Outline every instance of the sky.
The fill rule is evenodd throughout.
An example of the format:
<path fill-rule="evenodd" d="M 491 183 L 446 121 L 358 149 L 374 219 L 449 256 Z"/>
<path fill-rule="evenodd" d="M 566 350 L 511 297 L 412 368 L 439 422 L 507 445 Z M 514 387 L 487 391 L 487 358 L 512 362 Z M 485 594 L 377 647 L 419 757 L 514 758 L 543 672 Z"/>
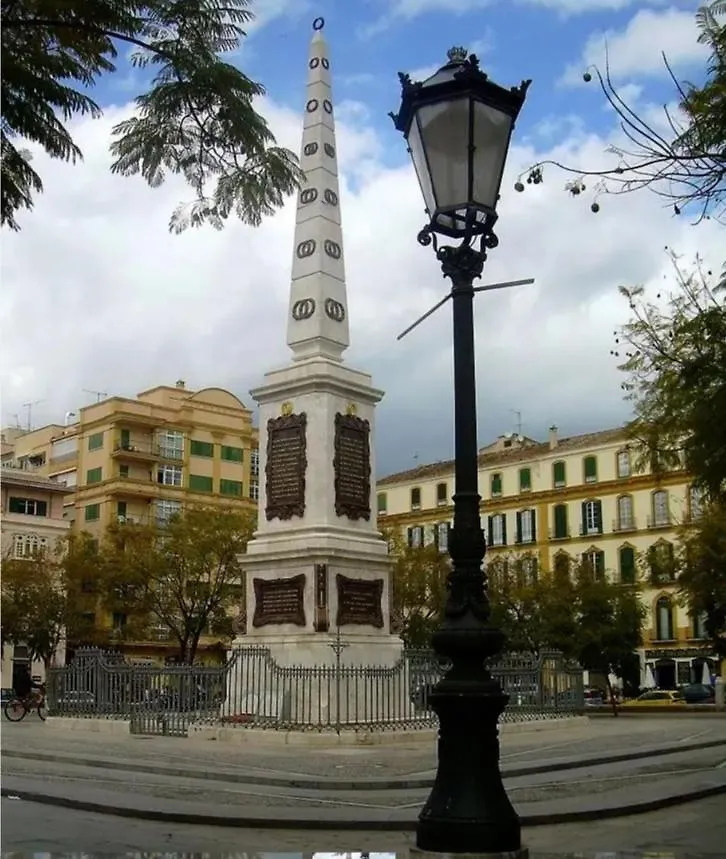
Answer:
<path fill-rule="evenodd" d="M 333 76 L 351 340 L 345 363 L 372 374 L 374 384 L 387 392 L 378 408 L 375 441 L 379 476 L 454 455 L 450 304 L 399 342 L 395 337 L 448 291 L 431 249 L 419 246 L 415 236 L 425 222 L 422 200 L 403 140 L 386 114 L 399 106 L 398 70 L 420 79 L 445 62 L 448 48 L 459 44 L 478 54 L 483 69 L 502 86 L 534 79 L 512 139 L 499 208 L 499 247 L 490 253 L 482 283 L 533 277 L 536 285 L 479 294 L 475 305 L 479 435 L 482 446 L 506 431 L 544 439 L 552 423 L 566 436 L 618 425 L 630 416 L 612 350 L 614 330 L 629 317 L 617 286 L 641 284 L 654 291 L 671 279 L 667 246 L 688 261 L 698 253 L 716 269 L 723 263 L 723 227 L 678 216 L 651 192 L 600 198 L 600 213 L 590 213 L 591 192 L 574 198 L 563 189 L 568 175 L 546 167 L 543 184 L 513 191 L 519 172 L 547 157 L 592 170 L 614 165 L 606 148 L 621 138 L 597 84 L 583 82 L 582 73 L 591 63 L 602 64 L 606 42 L 613 80 L 631 105 L 662 128 L 664 105 L 676 97 L 660 54 L 664 50 L 678 79 L 699 81 L 704 73 L 704 51 L 696 40 L 693 2 L 608 0 L 252 0 L 258 17 L 233 60 L 268 91 L 258 105 L 281 143 L 299 152 L 312 19 L 324 15 Z M 254 408 L 248 391 L 261 383 L 264 373 L 289 361 L 285 327 L 292 258 L 295 199 L 256 230 L 231 219 L 221 233 L 208 227 L 171 235 L 166 228 L 172 211 L 190 192 L 175 177 L 152 191 L 140 177 L 114 177 L 109 170 L 110 129 L 129 114 L 145 82 L 123 64 L 96 87 L 94 96 L 105 112 L 101 119 L 80 118 L 69 125 L 85 159 L 74 166 L 33 154 L 45 187 L 31 213 L 20 213 L 21 233 L 2 233 L 0 377 L 3 425 L 51 423 L 104 395 L 132 396 L 147 388 L 184 379 L 189 388 L 224 386 Z"/>

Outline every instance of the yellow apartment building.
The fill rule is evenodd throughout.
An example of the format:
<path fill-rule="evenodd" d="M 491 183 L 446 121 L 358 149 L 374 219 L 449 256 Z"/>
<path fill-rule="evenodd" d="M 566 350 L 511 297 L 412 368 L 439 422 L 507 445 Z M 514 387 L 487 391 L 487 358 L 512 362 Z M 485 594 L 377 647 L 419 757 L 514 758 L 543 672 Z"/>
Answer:
<path fill-rule="evenodd" d="M 67 487 L 38 474 L 4 465 L 0 477 L 0 489 L 2 516 L 2 527 L 0 538 L 2 558 L 29 559 L 37 551 L 53 551 L 57 543 L 67 535 L 70 524 L 68 520 L 63 518 L 63 501 L 69 491 Z M 32 661 L 26 645 L 19 643 L 14 645 L 8 644 L 2 648 L 1 682 L 3 688 L 14 686 L 14 673 L 20 666 L 28 665 L 32 675 L 43 679 L 45 671 L 43 662 Z M 62 663 L 64 646 L 56 656 L 56 664 Z"/>
<path fill-rule="evenodd" d="M 71 490 L 67 496 L 63 515 L 75 531 L 86 531 L 98 537 L 112 521 L 162 525 L 188 503 L 235 506 L 243 510 L 255 511 L 258 494 L 258 464 L 257 431 L 252 422 L 252 414 L 235 395 L 218 387 L 192 391 L 180 380 L 173 386 L 159 386 L 140 393 L 136 398 L 111 397 L 80 409 L 76 423 L 50 425 L 16 437 L 4 457 L 18 467 L 48 477 Z M 167 641 L 169 632 L 160 628 L 154 632 L 158 640 Z M 102 622 L 113 627 L 123 623 L 123 619 L 106 619 Z"/>
<path fill-rule="evenodd" d="M 644 644 L 639 653 L 643 673 L 649 667 L 657 684 L 663 689 L 702 679 L 704 662 L 714 672 L 717 662 L 706 641 L 702 618 L 693 616 L 678 600 L 671 565 L 679 525 L 698 517 L 702 500 L 682 468 L 657 477 L 648 470 L 637 470 L 633 447 L 623 427 L 563 438 L 553 426 L 545 443 L 515 434 L 504 435 L 479 451 L 479 491 L 482 497 L 482 523 L 486 533 L 489 559 L 503 553 L 531 554 L 541 574 L 585 557 L 597 572 L 625 585 L 639 583 L 647 612 L 643 632 Z M 446 461 L 421 466 L 377 480 L 378 521 L 404 530 L 412 546 L 436 543 L 442 552 L 447 550 L 448 530 L 453 518 L 454 462 Z M 648 566 L 659 574 L 660 585 L 654 587 L 644 572 Z"/>

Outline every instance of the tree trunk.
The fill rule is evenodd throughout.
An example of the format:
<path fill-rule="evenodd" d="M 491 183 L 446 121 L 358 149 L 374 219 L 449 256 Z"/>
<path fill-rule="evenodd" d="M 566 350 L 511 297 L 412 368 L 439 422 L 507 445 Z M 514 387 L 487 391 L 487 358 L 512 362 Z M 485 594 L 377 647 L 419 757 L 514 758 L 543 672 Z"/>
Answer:
<path fill-rule="evenodd" d="M 191 665 L 195 662 L 194 661 L 198 647 L 201 634 L 201 632 L 195 632 L 191 637 L 191 639 L 188 645 L 188 664 Z"/>

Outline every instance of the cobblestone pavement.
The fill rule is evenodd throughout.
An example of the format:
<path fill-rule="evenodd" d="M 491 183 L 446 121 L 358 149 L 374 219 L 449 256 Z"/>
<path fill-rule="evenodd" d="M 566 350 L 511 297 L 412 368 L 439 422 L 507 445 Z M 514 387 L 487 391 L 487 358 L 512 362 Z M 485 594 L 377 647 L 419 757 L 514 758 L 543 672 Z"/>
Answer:
<path fill-rule="evenodd" d="M 3 723 L 3 750 L 99 757 L 109 760 L 135 761 L 170 766 L 207 769 L 213 767 L 243 774 L 261 773 L 350 779 L 405 776 L 430 773 L 436 768 L 435 741 L 415 738 L 385 745 L 356 747 L 287 745 L 255 735 L 254 742 L 224 742 L 193 738 L 146 737 L 63 730 L 34 720 L 26 720 L 18 724 Z M 584 757 L 597 753 L 604 756 L 658 746 L 726 739 L 726 715 L 698 717 L 638 717 L 600 718 L 555 729 L 501 734 L 501 759 L 504 767 Z"/>
<path fill-rule="evenodd" d="M 162 853 L 172 859 L 174 853 L 204 854 L 212 859 L 253 859 L 249 853 L 265 851 L 300 854 L 321 851 L 361 850 L 395 852 L 397 859 L 408 859 L 413 840 L 413 833 L 311 832 L 230 829 L 165 824 L 135 820 L 127 820 L 3 799 L 0 808 L 2 815 L 2 851 L 28 854 L 44 851 L 69 854 L 107 854 L 119 854 L 141 851 Z M 710 799 L 633 818 L 541 827 L 523 830 L 523 842 L 531 849 L 531 859 L 570 859 L 575 851 L 580 859 L 652 859 L 656 856 L 660 859 L 722 859 L 726 853 L 726 820 L 723 797 Z M 615 851 L 623 851 L 622 857 L 608 855 Z"/>

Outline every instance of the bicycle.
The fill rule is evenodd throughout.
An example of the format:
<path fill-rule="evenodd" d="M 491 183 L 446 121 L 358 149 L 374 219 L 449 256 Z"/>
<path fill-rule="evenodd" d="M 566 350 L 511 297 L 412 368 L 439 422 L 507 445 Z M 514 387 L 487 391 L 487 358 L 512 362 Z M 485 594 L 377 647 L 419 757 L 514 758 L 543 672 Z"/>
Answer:
<path fill-rule="evenodd" d="M 41 686 L 38 690 L 34 690 L 28 695 L 24 697 L 17 696 L 9 700 L 5 705 L 4 712 L 7 719 L 12 722 L 19 722 L 23 720 L 28 713 L 35 709 L 40 719 L 45 722 L 47 715 L 47 705 L 45 691 L 45 687 Z"/>

